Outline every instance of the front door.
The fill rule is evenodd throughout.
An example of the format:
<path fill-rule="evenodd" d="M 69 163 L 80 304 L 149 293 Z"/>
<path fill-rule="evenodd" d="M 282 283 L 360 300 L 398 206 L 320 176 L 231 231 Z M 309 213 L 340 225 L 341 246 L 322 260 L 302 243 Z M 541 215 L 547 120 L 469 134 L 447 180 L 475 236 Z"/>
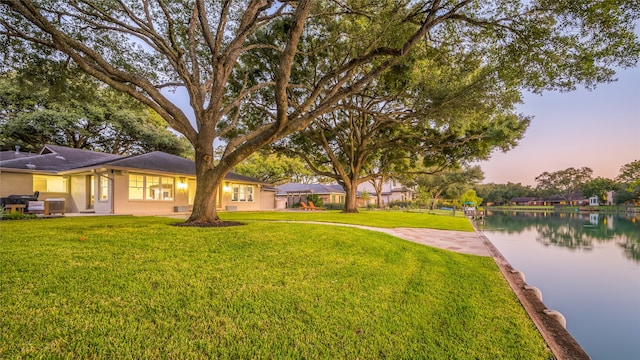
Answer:
<path fill-rule="evenodd" d="M 95 186 L 95 177 L 92 175 L 88 175 L 86 179 L 86 198 L 87 210 L 91 210 L 94 209 L 95 195 L 94 196 Z"/>

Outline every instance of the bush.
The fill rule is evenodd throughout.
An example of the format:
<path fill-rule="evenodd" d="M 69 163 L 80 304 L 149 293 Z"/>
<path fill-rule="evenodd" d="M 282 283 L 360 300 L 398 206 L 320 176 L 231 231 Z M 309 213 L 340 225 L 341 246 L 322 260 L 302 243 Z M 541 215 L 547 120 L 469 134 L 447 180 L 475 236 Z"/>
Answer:
<path fill-rule="evenodd" d="M 345 203 L 326 203 L 328 204 L 323 204 L 323 207 L 328 210 L 344 210 L 345 205 L 343 204 Z M 315 205 L 315 202 L 314 203 Z"/>
<path fill-rule="evenodd" d="M 306 195 L 307 202 L 313 202 L 316 207 L 322 207 L 324 206 L 323 201 L 317 194 L 308 194 L 310 195 Z"/>
<path fill-rule="evenodd" d="M 404 201 L 400 200 L 395 200 L 397 201 L 392 201 L 387 204 L 388 207 L 392 209 L 401 209 L 412 208 L 415 206 L 414 205 L 413 201 L 407 200 Z"/>
<path fill-rule="evenodd" d="M 4 209 L 0 209 L 0 219 L 3 220 L 24 220 L 33 219 L 37 218 L 37 216 L 33 214 L 27 214 L 15 213 L 17 212 L 7 214 Z"/>

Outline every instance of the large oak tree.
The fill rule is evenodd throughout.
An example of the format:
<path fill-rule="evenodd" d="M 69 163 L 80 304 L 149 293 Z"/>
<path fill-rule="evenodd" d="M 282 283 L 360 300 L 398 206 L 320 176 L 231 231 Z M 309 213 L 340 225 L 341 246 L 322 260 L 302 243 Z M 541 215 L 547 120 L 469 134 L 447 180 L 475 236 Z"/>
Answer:
<path fill-rule="evenodd" d="M 445 45 L 486 54 L 486 64 L 508 63 L 513 66 L 500 69 L 515 85 L 533 89 L 570 89 L 580 82 L 589 86 L 612 78 L 614 66 L 629 66 L 636 62 L 639 46 L 632 28 L 640 7 L 637 1 L 560 1 L 554 0 L 526 1 L 500 0 L 492 2 L 464 0 L 446 1 L 301 0 L 296 1 L 242 0 L 209 1 L 201 0 L 39 0 L 0 0 L 0 31 L 4 47 L 3 64 L 18 65 L 23 55 L 36 53 L 54 58 L 68 58 L 84 71 L 152 108 L 177 131 L 183 134 L 195 147 L 197 186 L 193 212 L 188 222 L 212 222 L 218 220 L 215 205 L 216 192 L 227 171 L 261 147 L 304 128 L 316 118 L 332 111 L 337 103 L 383 73 L 418 46 L 437 51 Z M 193 124 L 184 109 L 178 107 L 162 89 L 182 86 L 187 92 L 195 119 Z M 213 140 L 227 138 L 225 150 L 220 161 L 214 161 Z"/>
<path fill-rule="evenodd" d="M 305 160 L 317 174 L 335 179 L 346 191 L 344 212 L 357 212 L 356 193 L 359 184 L 407 174 L 433 173 L 488 157 L 495 150 L 508 151 L 523 135 L 529 123 L 528 117 L 515 113 L 514 104 L 520 100 L 519 92 L 511 87 L 509 83 L 495 73 L 495 69 L 482 64 L 483 54 L 474 54 L 454 48 L 438 53 L 420 57 L 421 51 L 416 51 L 417 56 L 391 69 L 379 79 L 373 81 L 357 94 L 346 97 L 336 104 L 336 110 L 318 117 L 305 130 L 288 137 L 282 146 Z M 416 164 L 419 157 L 423 165 L 420 169 Z"/>

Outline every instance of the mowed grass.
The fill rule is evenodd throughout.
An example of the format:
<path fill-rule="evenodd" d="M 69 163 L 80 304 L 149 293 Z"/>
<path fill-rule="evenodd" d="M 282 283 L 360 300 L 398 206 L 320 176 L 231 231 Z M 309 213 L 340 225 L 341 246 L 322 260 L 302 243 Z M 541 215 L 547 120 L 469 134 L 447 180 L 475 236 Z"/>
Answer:
<path fill-rule="evenodd" d="M 219 214 L 223 220 L 240 221 L 258 220 L 265 221 L 312 221 L 351 224 L 387 228 L 399 228 L 403 227 L 414 228 L 428 228 L 445 230 L 468 231 L 475 231 L 466 217 L 446 215 L 438 215 L 423 213 L 396 211 L 362 211 L 358 213 L 343 213 L 339 211 L 303 211 L 274 211 L 252 212 L 223 212 Z"/>
<path fill-rule="evenodd" d="M 128 217 L 91 217 L 0 222 L 0 358 L 78 358 L 129 359 L 152 358 L 184 359 L 211 358 L 255 359 L 260 358 L 387 359 L 548 359 L 552 355 L 510 289 L 491 258 L 457 254 L 408 242 L 380 233 L 351 228 L 322 225 L 267 222 L 252 222 L 243 226 L 223 228 L 174 227 L 175 219 Z"/>

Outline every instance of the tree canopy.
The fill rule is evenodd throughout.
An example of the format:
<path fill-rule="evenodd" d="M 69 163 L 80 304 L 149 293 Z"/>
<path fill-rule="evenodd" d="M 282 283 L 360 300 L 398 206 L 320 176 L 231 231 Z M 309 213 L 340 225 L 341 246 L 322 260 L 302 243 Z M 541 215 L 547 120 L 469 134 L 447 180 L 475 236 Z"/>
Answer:
<path fill-rule="evenodd" d="M 582 194 L 584 198 L 589 198 L 596 195 L 599 199 L 600 203 L 604 204 L 605 200 L 614 200 L 612 199 L 607 199 L 607 192 L 611 191 L 616 190 L 618 186 L 614 180 L 609 179 L 601 177 L 596 177 L 598 178 L 588 180 L 583 184 L 582 189 Z"/>
<path fill-rule="evenodd" d="M 499 205 L 508 204 L 513 198 L 520 197 L 536 197 L 537 195 L 536 191 L 530 186 L 526 186 L 519 183 L 513 183 L 509 182 L 506 184 L 497 184 L 493 183 L 487 184 L 476 184 L 474 187 L 479 197 L 483 198 L 484 202 Z"/>
<path fill-rule="evenodd" d="M 80 71 L 71 64 L 38 60 L 25 65 L 16 71 L 11 71 L 0 75 L 0 100 L 2 107 L 0 114 L 0 148 L 7 150 L 19 145 L 23 151 L 39 151 L 46 143 L 122 155 L 138 154 L 156 150 L 183 156 L 189 155 L 192 148 L 186 139 L 169 130 L 167 124 L 152 110 L 124 94 L 115 91 L 86 74 Z"/>
<path fill-rule="evenodd" d="M 520 100 L 519 94 L 498 78 L 486 74 L 479 55 L 449 53 L 448 60 L 433 58 L 429 61 L 410 58 L 364 87 L 360 92 L 338 101 L 336 110 L 316 118 L 306 129 L 291 136 L 281 143 L 284 148 L 304 159 L 317 174 L 335 179 L 346 191 L 345 212 L 357 212 L 355 197 L 358 185 L 363 182 L 418 171 L 415 166 L 419 157 L 430 173 L 476 160 L 487 159 L 493 150 L 510 150 L 522 136 L 530 120 L 514 112 L 514 104 Z M 416 51 L 416 57 L 420 58 L 421 51 Z"/>
<path fill-rule="evenodd" d="M 430 208 L 434 209 L 439 200 L 444 198 L 451 200 L 459 198 L 469 190 L 473 190 L 473 194 L 469 193 L 465 198 L 473 198 L 477 197 L 475 191 L 471 188 L 484 178 L 484 174 L 479 166 L 472 166 L 459 169 L 450 169 L 432 174 L 428 174 L 418 175 L 414 180 L 418 187 L 418 200 L 425 203 L 430 202 Z M 480 205 L 479 201 L 476 205 Z"/>
<path fill-rule="evenodd" d="M 613 68 L 635 65 L 640 49 L 633 25 L 640 11 L 640 5 L 636 0 L 570 1 L 545 0 L 529 1 L 397 1 L 349 0 L 339 1 L 199 0 L 113 1 L 91 0 L 0 0 L 0 33 L 3 37 L 3 65 L 12 67 L 23 62 L 25 56 L 43 56 L 72 62 L 85 72 L 151 108 L 191 142 L 195 150 L 197 185 L 191 223 L 212 222 L 218 219 L 215 207 L 216 192 L 226 173 L 258 149 L 288 135 L 306 128 L 313 120 L 333 111 L 340 100 L 356 93 L 366 84 L 381 76 L 418 48 L 427 50 L 423 56 L 428 58 L 436 54 L 443 59 L 448 52 L 480 54 L 489 74 L 497 76 L 511 88 L 538 91 L 549 89 L 570 90 L 581 84 L 591 87 L 614 78 Z M 184 110 L 178 107 L 162 89 L 184 87 L 196 120 L 192 123 Z M 213 159 L 213 144 L 216 139 L 226 139 L 226 147 L 221 159 Z"/>
<path fill-rule="evenodd" d="M 624 200 L 630 201 L 636 201 L 640 200 L 640 160 L 637 160 L 630 163 L 623 165 L 620 170 L 620 173 L 616 179 L 619 182 L 625 185 L 627 187 L 623 190 L 629 193 L 624 198 Z"/>
<path fill-rule="evenodd" d="M 304 183 L 309 183 L 315 179 L 314 173 L 310 171 L 300 159 L 284 156 L 286 155 L 269 153 L 265 151 L 261 151 L 253 154 L 235 167 L 234 171 L 243 175 L 253 177 L 267 183 L 278 185 L 289 182 Z"/>
<path fill-rule="evenodd" d="M 578 194 L 582 195 L 582 190 L 585 183 L 591 180 L 593 172 L 591 168 L 587 167 L 577 168 L 571 167 L 566 169 L 553 172 L 544 172 L 535 178 L 537 185 L 537 190 L 545 193 L 549 195 L 555 194 L 561 195 L 564 200 L 569 204 L 573 195 Z"/>

